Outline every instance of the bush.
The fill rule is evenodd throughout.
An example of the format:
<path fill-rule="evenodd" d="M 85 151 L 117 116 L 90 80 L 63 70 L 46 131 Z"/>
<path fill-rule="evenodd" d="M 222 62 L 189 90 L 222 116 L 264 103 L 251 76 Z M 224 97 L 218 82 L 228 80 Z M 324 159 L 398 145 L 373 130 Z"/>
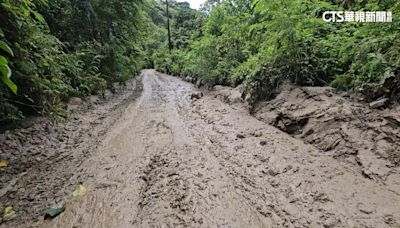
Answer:
<path fill-rule="evenodd" d="M 71 96 L 85 96 L 98 93 L 107 88 L 112 89 L 113 82 L 123 82 L 139 72 L 145 63 L 141 57 L 145 55 L 143 39 L 154 25 L 143 9 L 145 2 L 120 1 L 112 0 L 107 2 L 94 0 L 71 1 L 63 0 L 45 1 L 26 0 L 22 1 L 1 0 L 0 11 L 0 18 L 2 22 L 0 26 L 0 68 L 2 73 L 7 71 L 7 78 L 2 78 L 4 83 L 0 85 L 0 119 L 7 121 L 22 117 L 22 113 L 29 115 L 33 113 L 40 114 L 50 114 L 57 117 L 65 117 L 64 103 Z M 6 61 L 2 61 L 3 55 L 13 49 L 14 55 Z M 12 70 L 12 77 L 8 76 Z"/>

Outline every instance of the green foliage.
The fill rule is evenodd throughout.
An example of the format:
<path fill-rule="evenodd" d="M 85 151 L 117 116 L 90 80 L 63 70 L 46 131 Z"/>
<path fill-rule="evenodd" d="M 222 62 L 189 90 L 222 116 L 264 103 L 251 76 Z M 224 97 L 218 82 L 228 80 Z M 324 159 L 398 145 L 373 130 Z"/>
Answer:
<path fill-rule="evenodd" d="M 146 6 L 157 3 L 151 0 L 136 1 L 122 0 L 103 1 L 97 0 L 22 0 L 18 1 L 10 0 L 0 0 L 0 18 L 2 22 L 0 26 L 0 75 L 3 82 L 0 86 L 0 119 L 1 123 L 14 120 L 13 116 L 22 117 L 21 113 L 29 115 L 34 113 L 49 114 L 58 118 L 64 118 L 66 114 L 64 103 L 72 96 L 84 97 L 88 95 L 100 93 L 107 88 L 112 89 L 114 82 L 123 82 L 138 72 L 146 62 L 143 57 L 147 48 L 144 37 L 151 33 L 151 28 L 156 28 L 146 11 Z"/>
<path fill-rule="evenodd" d="M 12 49 L 10 48 L 8 44 L 3 41 L 0 41 L 0 50 L 1 50 L 12 56 L 14 56 Z"/>
<path fill-rule="evenodd" d="M 372 85 L 378 88 L 382 86 L 387 78 L 394 76 L 394 69 L 400 66 L 400 33 L 398 29 L 400 25 L 400 18 L 398 13 L 400 10 L 400 3 L 398 2 L 394 4 L 389 10 L 393 12 L 393 22 L 391 23 L 380 24 L 368 23 L 354 30 L 353 35 L 358 42 L 356 42 L 352 39 L 348 39 L 340 49 L 343 54 L 342 57 L 342 64 L 349 64 L 348 69 L 334 81 L 333 85 L 335 86 L 338 80 L 344 77 L 352 78 L 349 88 L 357 88 L 364 89 L 368 88 Z M 368 6 L 374 8 L 375 7 L 372 5 Z"/>
<path fill-rule="evenodd" d="M 0 77 L 0 120 L 2 124 L 34 113 L 47 114 L 62 118 L 66 116 L 64 103 L 72 96 L 82 97 L 100 93 L 107 88 L 112 90 L 114 82 L 123 82 L 146 67 L 200 81 L 202 85 L 211 86 L 216 84 L 236 86 L 243 83 L 246 91 L 254 101 L 273 98 L 282 82 L 287 80 L 299 85 L 317 86 L 330 85 L 343 90 L 357 89 L 375 97 L 384 94 L 393 97 L 400 97 L 398 89 L 390 89 L 390 93 L 386 92 L 388 83 L 398 76 L 394 71 L 400 67 L 400 17 L 400 2 L 395 0 L 366 1 L 315 0 L 208 0 L 200 11 L 189 8 L 189 4 L 170 0 L 170 13 L 172 50 L 167 49 L 167 19 L 165 2 L 157 0 L 111 0 L 107 1 L 97 0 L 0 0 Z M 322 12 L 328 11 L 356 10 L 391 11 L 393 15 L 393 23 L 326 23 L 321 18 Z"/>
<path fill-rule="evenodd" d="M 393 77 L 395 69 L 400 66 L 399 2 L 393 0 L 375 1 L 348 2 L 336 1 L 292 0 L 288 1 L 278 0 L 256 0 L 252 1 L 240 0 L 208 0 L 203 8 L 206 18 L 203 26 L 193 33 L 189 42 L 189 48 L 179 48 L 179 61 L 175 60 L 177 51 L 164 54 L 163 58 L 167 60 L 174 74 L 198 78 L 211 85 L 216 84 L 228 84 L 234 86 L 244 83 L 246 92 L 251 94 L 255 100 L 272 98 L 276 93 L 280 83 L 287 80 L 299 85 L 316 86 L 331 85 L 342 90 L 346 90 L 358 88 L 366 93 L 370 93 L 368 88 L 374 87 L 381 88 L 387 78 Z M 392 11 L 393 15 L 393 23 L 327 23 L 322 20 L 322 11 L 341 11 L 350 10 Z M 180 63 L 183 58 L 186 64 Z"/>
<path fill-rule="evenodd" d="M 1 75 L 0 76 L 2 80 L 3 83 L 15 94 L 17 94 L 17 86 L 12 82 L 10 78 L 11 78 L 12 72 L 8 64 L 8 61 L 6 57 L 0 54 L 0 71 Z M 0 51 L 5 53 L 12 57 L 14 56 L 14 54 L 12 50 L 8 44 L 4 41 L 0 39 Z M 0 38 L 3 39 L 4 35 L 1 29 L 0 30 Z"/>
<path fill-rule="evenodd" d="M 231 78 L 230 76 L 230 81 L 232 86 L 236 86 L 244 82 L 247 78 L 251 76 L 254 71 L 257 71 L 257 69 L 260 65 L 260 61 L 257 56 L 252 56 L 244 62 L 240 64 L 234 69 Z"/>

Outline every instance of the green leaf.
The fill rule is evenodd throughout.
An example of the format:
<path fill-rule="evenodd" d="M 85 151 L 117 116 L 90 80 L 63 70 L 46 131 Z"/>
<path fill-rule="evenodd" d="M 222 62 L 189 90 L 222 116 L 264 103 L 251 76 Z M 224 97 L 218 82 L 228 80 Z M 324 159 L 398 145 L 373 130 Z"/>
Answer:
<path fill-rule="evenodd" d="M 48 6 L 47 1 L 45 0 L 38 0 L 42 5 L 47 6 Z"/>
<path fill-rule="evenodd" d="M 15 216 L 16 218 L 16 213 L 13 208 L 14 207 L 8 206 L 10 207 L 6 207 L 4 210 L 3 216 L 3 220 L 7 221 L 13 219 Z"/>
<path fill-rule="evenodd" d="M 1 28 L 0 31 L 0 38 L 3 38 L 5 36 L 3 31 L 2 30 Z"/>
<path fill-rule="evenodd" d="M 1 78 L 2 80 L 7 86 L 14 94 L 17 94 L 17 87 L 10 79 L 10 78 L 4 75 Z"/>
<path fill-rule="evenodd" d="M 42 23 L 46 22 L 45 21 L 44 17 L 39 13 L 35 11 L 32 11 L 32 12 L 37 20 Z"/>
<path fill-rule="evenodd" d="M 0 41 L 0 49 L 6 52 L 12 56 L 14 56 L 14 54 L 12 50 L 9 46 L 8 44 L 3 41 Z"/>
<path fill-rule="evenodd" d="M 0 161 L 0 168 L 3 168 L 8 166 L 8 163 L 4 161 Z"/>
<path fill-rule="evenodd" d="M 4 77 L 10 78 L 12 74 L 11 70 L 7 64 L 4 65 L 0 63 L 0 71 Z"/>
<path fill-rule="evenodd" d="M 10 79 L 12 72 L 9 66 L 8 67 L 8 62 L 6 58 L 4 56 L 0 56 L 0 68 L 1 78 L 2 80 L 14 94 L 17 94 L 17 87 Z"/>
<path fill-rule="evenodd" d="M 73 195 L 74 197 L 81 196 L 85 195 L 87 191 L 87 190 L 83 185 L 79 185 L 75 190 L 73 193 Z"/>
<path fill-rule="evenodd" d="M 8 65 L 8 61 L 7 60 L 4 56 L 0 55 L 0 66 L 3 66 Z"/>

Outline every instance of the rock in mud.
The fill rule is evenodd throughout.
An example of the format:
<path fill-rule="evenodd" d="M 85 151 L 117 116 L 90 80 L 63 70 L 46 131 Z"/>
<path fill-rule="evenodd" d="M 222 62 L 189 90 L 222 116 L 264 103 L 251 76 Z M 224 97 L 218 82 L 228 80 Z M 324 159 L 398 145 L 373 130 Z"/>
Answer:
<path fill-rule="evenodd" d="M 271 186 L 274 187 L 278 187 L 280 183 L 279 179 L 275 178 L 272 178 L 270 181 Z"/>
<path fill-rule="evenodd" d="M 103 92 L 103 98 L 106 99 L 110 99 L 113 95 L 112 91 L 111 91 L 107 89 Z"/>
<path fill-rule="evenodd" d="M 383 98 L 381 99 L 380 99 L 376 101 L 372 102 L 369 104 L 370 108 L 376 109 L 381 108 L 386 106 L 388 102 L 388 98 Z"/>
<path fill-rule="evenodd" d="M 329 219 L 328 217 L 324 223 L 324 228 L 330 228 L 337 227 L 338 224 L 340 224 L 340 220 L 334 217 L 329 217 Z"/>
<path fill-rule="evenodd" d="M 366 214 L 370 214 L 374 212 L 374 208 L 373 208 L 362 203 L 361 202 L 358 206 L 358 208 L 361 212 Z"/>
<path fill-rule="evenodd" d="M 257 137 L 260 137 L 264 134 L 260 131 L 253 131 L 251 134 L 250 132 L 251 136 Z"/>
<path fill-rule="evenodd" d="M 241 103 L 245 102 L 244 101 L 242 97 L 242 91 L 241 93 L 242 88 L 243 87 L 239 86 L 233 89 L 230 87 L 217 85 L 213 87 L 214 93 L 214 97 L 217 98 L 218 98 L 225 103 L 232 104 Z"/>
<path fill-rule="evenodd" d="M 201 92 L 195 92 L 191 94 L 190 97 L 192 99 L 199 99 L 203 97 L 203 93 Z"/>
<path fill-rule="evenodd" d="M 49 208 L 45 213 L 44 219 L 46 220 L 47 219 L 52 219 L 56 217 L 61 214 L 61 213 L 65 211 L 65 207 L 62 207 L 58 208 Z"/>

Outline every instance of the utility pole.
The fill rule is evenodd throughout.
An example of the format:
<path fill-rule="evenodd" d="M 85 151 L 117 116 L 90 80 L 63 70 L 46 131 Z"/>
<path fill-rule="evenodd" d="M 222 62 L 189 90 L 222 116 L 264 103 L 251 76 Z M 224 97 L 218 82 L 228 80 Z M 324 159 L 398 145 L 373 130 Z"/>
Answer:
<path fill-rule="evenodd" d="M 172 49 L 171 35 L 170 26 L 169 6 L 168 1 L 169 0 L 166 0 L 166 6 L 167 22 L 168 38 L 168 46 L 170 53 Z"/>

